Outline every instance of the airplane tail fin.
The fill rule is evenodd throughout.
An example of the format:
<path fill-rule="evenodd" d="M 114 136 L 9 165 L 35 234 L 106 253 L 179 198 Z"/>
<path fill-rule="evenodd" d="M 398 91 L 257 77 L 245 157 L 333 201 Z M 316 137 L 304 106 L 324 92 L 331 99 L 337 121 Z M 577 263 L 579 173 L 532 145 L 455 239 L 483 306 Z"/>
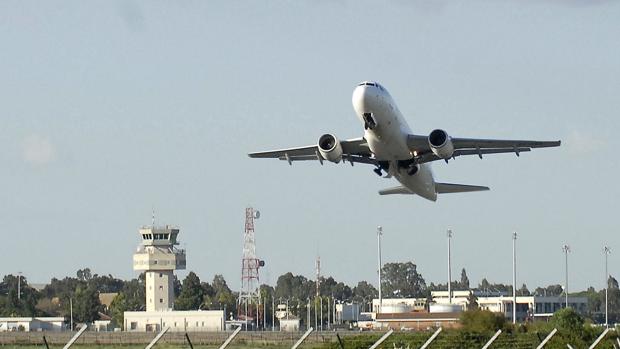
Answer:
<path fill-rule="evenodd" d="M 450 193 L 470 192 L 479 191 L 486 191 L 491 189 L 485 186 L 467 185 L 460 184 L 442 183 L 435 183 L 436 192 L 439 194 Z"/>

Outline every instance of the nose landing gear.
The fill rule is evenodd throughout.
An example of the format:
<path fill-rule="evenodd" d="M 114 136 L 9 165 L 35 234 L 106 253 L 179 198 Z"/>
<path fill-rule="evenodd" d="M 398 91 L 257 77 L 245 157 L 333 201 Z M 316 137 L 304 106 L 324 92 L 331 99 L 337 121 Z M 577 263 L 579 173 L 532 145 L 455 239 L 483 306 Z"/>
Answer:
<path fill-rule="evenodd" d="M 364 113 L 363 116 L 364 122 L 364 126 L 365 130 L 369 129 L 373 130 L 376 126 L 376 122 L 373 117 L 372 114 L 373 113 Z"/>
<path fill-rule="evenodd" d="M 386 170 L 385 171 L 387 172 L 389 168 L 389 162 L 387 161 L 380 161 L 375 169 L 373 169 L 373 173 L 374 171 L 378 176 L 382 176 L 382 171 Z"/>

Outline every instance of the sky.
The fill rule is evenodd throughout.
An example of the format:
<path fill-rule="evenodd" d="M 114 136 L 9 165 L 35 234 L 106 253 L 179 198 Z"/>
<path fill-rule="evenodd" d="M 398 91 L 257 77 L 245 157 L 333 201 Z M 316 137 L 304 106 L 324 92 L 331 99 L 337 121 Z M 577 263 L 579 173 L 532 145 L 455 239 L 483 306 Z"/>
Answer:
<path fill-rule="evenodd" d="M 245 206 L 252 206 L 262 212 L 256 224 L 256 254 L 267 262 L 260 281 L 274 285 L 278 276 L 288 271 L 313 278 L 315 259 L 321 257 L 322 274 L 353 285 L 362 279 L 377 283 L 376 226 L 383 226 L 383 262 L 414 262 L 427 283 L 447 280 L 447 229 L 453 229 L 452 266 L 455 280 L 465 268 L 473 286 L 485 278 L 492 282 L 512 283 L 512 232 L 517 231 L 517 283 L 531 287 L 565 282 L 562 244 L 569 244 L 569 290 L 604 286 L 603 246 L 610 246 L 609 272 L 617 278 L 620 243 L 618 232 L 618 138 L 620 97 L 620 2 L 600 0 L 343 1 L 54 1 L 0 1 L 0 231 L 0 275 L 22 272 L 31 283 L 47 283 L 51 277 L 75 276 L 75 270 L 88 266 L 93 272 L 128 279 L 138 275 L 132 269 L 132 254 L 139 243 L 138 227 L 150 224 L 154 209 L 156 223 L 180 226 L 180 247 L 187 249 L 187 270 L 178 272 L 181 279 L 191 270 L 207 281 L 222 273 L 233 289 L 239 289 Z M 378 196 L 377 191 L 397 184 L 395 180 L 376 177 L 371 167 L 307 162 L 289 165 L 282 161 L 248 158 L 247 152 L 313 144 L 327 131 L 342 139 L 360 137 L 364 131 L 351 106 L 351 93 L 358 82 L 377 80 L 388 89 L 415 133 L 426 134 L 438 127 L 457 137 L 562 140 L 562 147 L 515 154 L 464 157 L 432 165 L 438 181 L 491 186 L 490 192 L 444 195 L 434 203 L 415 196 Z"/>

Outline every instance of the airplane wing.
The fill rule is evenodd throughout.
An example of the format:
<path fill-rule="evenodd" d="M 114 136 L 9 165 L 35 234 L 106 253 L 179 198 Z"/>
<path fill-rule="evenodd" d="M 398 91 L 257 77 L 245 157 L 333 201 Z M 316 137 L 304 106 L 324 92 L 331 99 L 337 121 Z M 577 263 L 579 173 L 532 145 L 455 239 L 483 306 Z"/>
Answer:
<path fill-rule="evenodd" d="M 288 161 L 290 165 L 294 161 L 302 161 L 317 160 L 322 163 L 324 159 L 320 153 L 317 145 L 312 145 L 300 147 L 290 148 L 259 152 L 247 154 L 252 158 L 275 158 Z M 362 137 L 353 139 L 345 140 L 340 142 L 343 152 L 343 161 L 349 161 L 352 165 L 354 162 L 377 165 L 377 161 L 374 159 L 365 139 Z"/>
<path fill-rule="evenodd" d="M 518 157 L 521 152 L 531 151 L 534 148 L 555 147 L 560 146 L 561 141 L 541 141 L 519 140 L 505 140 L 485 139 L 463 138 L 451 138 L 454 149 L 452 158 L 464 155 L 478 155 L 481 159 L 484 154 L 511 153 L 515 153 Z M 432 152 L 428 141 L 428 136 L 416 135 L 410 135 L 408 138 L 408 145 L 411 150 L 417 154 L 418 163 L 422 163 L 434 161 L 443 159 Z"/>

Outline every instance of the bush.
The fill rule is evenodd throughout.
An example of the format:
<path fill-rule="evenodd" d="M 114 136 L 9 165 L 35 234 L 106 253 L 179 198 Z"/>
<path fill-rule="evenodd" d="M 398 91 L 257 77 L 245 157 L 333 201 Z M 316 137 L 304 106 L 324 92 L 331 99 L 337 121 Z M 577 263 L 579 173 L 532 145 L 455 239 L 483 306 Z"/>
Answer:
<path fill-rule="evenodd" d="M 551 323 L 559 330 L 563 330 L 569 332 L 577 334 L 582 334 L 584 327 L 584 320 L 574 309 L 570 308 L 566 308 L 556 311 L 551 319 Z"/>
<path fill-rule="evenodd" d="M 481 310 L 477 309 L 475 310 L 469 310 L 462 313 L 460 317 L 460 320 L 464 330 L 474 332 L 493 332 L 504 328 L 505 324 L 505 319 L 503 314 L 499 314 L 486 310 Z"/>

